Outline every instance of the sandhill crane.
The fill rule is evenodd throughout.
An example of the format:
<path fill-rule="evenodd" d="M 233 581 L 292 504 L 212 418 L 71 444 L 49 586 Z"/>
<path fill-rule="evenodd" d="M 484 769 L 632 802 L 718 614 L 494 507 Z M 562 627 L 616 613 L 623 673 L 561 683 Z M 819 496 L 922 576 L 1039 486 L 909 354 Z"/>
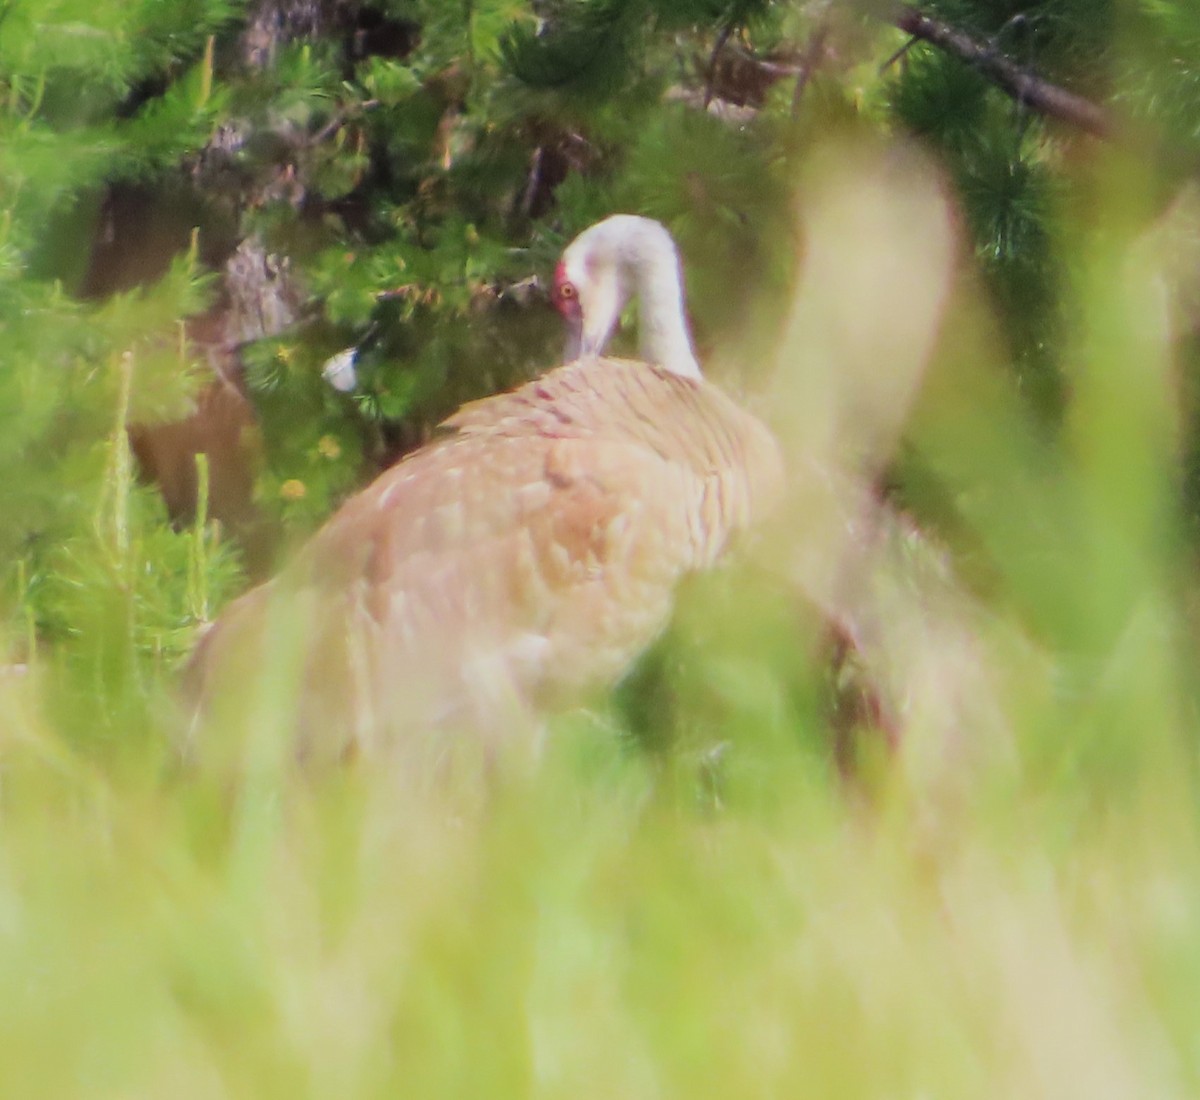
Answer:
<path fill-rule="evenodd" d="M 681 270 L 674 243 L 664 227 L 646 218 L 618 214 L 586 230 L 566 250 L 555 274 L 554 303 L 568 323 L 579 357 L 515 390 L 466 405 L 444 423 L 442 436 L 404 459 L 343 505 L 277 578 L 231 603 L 202 641 L 188 670 L 193 687 L 210 703 L 227 675 L 254 674 L 268 648 L 288 641 L 301 622 L 306 633 L 298 660 L 300 752 L 361 752 L 410 741 L 421 732 L 467 729 L 502 738 L 520 715 L 579 701 L 589 689 L 612 684 L 667 624 L 677 581 L 714 563 L 733 534 L 771 506 L 782 485 L 781 457 L 769 429 L 700 376 L 684 316 Z M 633 291 L 640 298 L 641 361 L 599 357 Z M 272 633 L 287 621 L 288 640 Z"/>

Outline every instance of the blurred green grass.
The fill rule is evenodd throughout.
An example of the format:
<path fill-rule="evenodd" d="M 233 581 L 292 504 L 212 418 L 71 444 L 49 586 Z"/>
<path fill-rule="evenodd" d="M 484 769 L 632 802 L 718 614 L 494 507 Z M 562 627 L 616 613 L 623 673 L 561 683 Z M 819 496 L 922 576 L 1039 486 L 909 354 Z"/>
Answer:
<path fill-rule="evenodd" d="M 55 769 L 38 760 L 6 774 L 0 886 L 0 1048 L 7 1094 L 24 1096 L 723 1095 L 1192 1095 L 1197 1084 L 1193 1025 L 1200 895 L 1192 782 L 1174 773 L 1106 809 L 1007 789 L 936 811 L 892 779 L 869 809 L 779 754 L 770 802 L 732 792 L 720 812 L 664 795 L 651 766 L 597 729 L 560 730 L 537 774 L 497 786 L 484 804 L 449 790 L 398 793 L 396 777 L 359 770 L 314 784 L 293 775 L 229 833 L 226 794 L 191 781 L 165 787 L 116 783 L 88 764 Z"/>
<path fill-rule="evenodd" d="M 294 769 L 286 753 L 257 754 L 235 775 L 179 769 L 171 753 L 170 669 L 132 661 L 139 606 L 120 582 L 89 624 L 93 660 L 40 659 L 0 675 L 0 1090 L 14 1097 L 526 1096 L 1171 1097 L 1200 1092 L 1200 858 L 1195 565 L 1180 508 L 1175 347 L 1191 322 L 1166 304 L 1178 239 L 1142 210 L 1143 179 L 1119 157 L 1096 168 L 1091 220 L 1063 231 L 1078 316 L 1066 433 L 1048 441 L 1008 385 L 986 305 L 972 289 L 944 189 L 920 156 L 842 146 L 814 161 L 801 186 L 808 259 L 770 402 L 795 473 L 793 502 L 749 555 L 756 566 L 724 572 L 689 591 L 664 662 L 668 691 L 643 740 L 621 735 L 621 708 L 558 719 L 537 768 L 501 770 L 485 784 L 400 774 L 377 760 L 314 776 Z M 896 753 L 871 750 L 857 778 L 839 776 L 821 706 L 816 614 L 792 607 L 828 601 L 867 624 L 867 659 L 905 735 Z M 955 513 L 938 538 L 903 530 L 864 555 L 846 519 L 888 523 L 864 483 L 904 437 Z M 262 713 L 285 709 L 286 685 L 267 677 Z"/>

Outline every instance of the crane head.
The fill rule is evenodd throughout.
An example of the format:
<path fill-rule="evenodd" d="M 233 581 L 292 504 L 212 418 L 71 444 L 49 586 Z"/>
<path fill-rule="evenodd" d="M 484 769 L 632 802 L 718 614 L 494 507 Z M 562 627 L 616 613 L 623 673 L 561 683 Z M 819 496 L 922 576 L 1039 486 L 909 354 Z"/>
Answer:
<path fill-rule="evenodd" d="M 566 250 L 556 269 L 553 298 L 554 305 L 567 324 L 568 333 L 565 360 L 600 355 L 616 326 L 627 297 L 624 274 L 618 249 L 620 241 L 611 231 L 610 219 L 580 235 Z"/>
<path fill-rule="evenodd" d="M 682 275 L 677 251 L 669 232 L 658 221 L 634 215 L 614 214 L 585 230 L 568 245 L 556 270 L 552 302 L 567 323 L 566 361 L 602 354 L 632 291 L 639 296 L 639 350 L 642 358 L 683 376 L 700 378 L 700 370 L 692 349 L 683 300 Z"/>

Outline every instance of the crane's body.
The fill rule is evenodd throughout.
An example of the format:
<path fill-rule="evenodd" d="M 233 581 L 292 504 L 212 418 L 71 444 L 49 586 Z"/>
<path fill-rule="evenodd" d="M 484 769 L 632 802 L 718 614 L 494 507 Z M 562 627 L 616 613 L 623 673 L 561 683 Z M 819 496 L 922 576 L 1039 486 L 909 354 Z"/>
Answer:
<path fill-rule="evenodd" d="M 321 751 L 370 748 L 422 730 L 468 728 L 498 735 L 525 709 L 540 712 L 578 699 L 590 688 L 611 684 L 666 625 L 677 580 L 714 563 L 733 534 L 770 506 L 783 481 L 779 452 L 766 427 L 699 376 L 644 362 L 588 356 L 509 392 L 467 405 L 444 424 L 445 434 L 387 471 L 334 515 L 279 577 L 234 601 L 201 644 L 191 669 L 203 697 L 236 671 L 255 666 L 269 633 L 267 605 L 277 597 L 296 610 L 306 634 L 299 661 L 300 720 L 305 742 Z"/>

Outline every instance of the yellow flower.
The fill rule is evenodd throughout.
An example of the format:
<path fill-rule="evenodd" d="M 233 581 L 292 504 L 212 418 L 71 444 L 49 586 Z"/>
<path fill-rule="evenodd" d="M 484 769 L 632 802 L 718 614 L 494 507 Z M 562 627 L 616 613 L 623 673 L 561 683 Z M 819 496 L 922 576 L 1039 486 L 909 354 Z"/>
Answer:
<path fill-rule="evenodd" d="M 306 495 L 307 489 L 304 483 L 297 479 L 289 479 L 280 486 L 279 494 L 283 499 L 293 501 L 303 499 Z"/>
<path fill-rule="evenodd" d="M 341 456 L 342 451 L 339 443 L 336 438 L 330 435 L 324 435 L 319 440 L 317 444 L 317 450 L 323 456 L 331 460 L 335 460 Z"/>

